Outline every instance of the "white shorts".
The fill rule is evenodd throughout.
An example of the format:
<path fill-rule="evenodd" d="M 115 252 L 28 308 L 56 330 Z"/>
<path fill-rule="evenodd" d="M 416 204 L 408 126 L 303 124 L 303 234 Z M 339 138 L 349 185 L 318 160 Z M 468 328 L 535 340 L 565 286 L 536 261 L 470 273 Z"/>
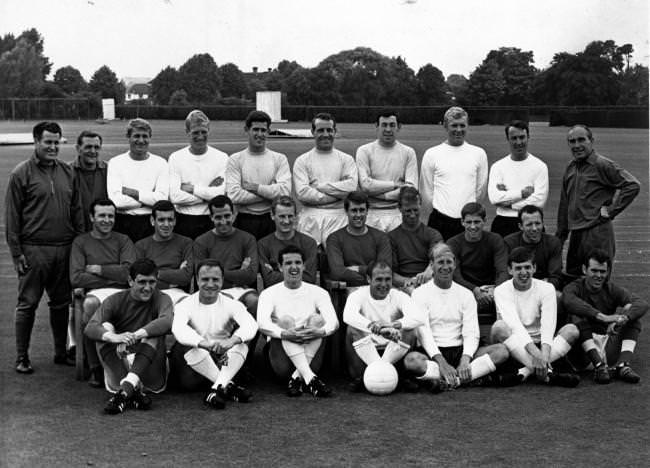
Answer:
<path fill-rule="evenodd" d="M 370 208 L 367 217 L 366 224 L 369 226 L 387 233 L 398 227 L 402 221 L 401 213 L 398 208 L 376 209 Z"/>
<path fill-rule="evenodd" d="M 298 216 L 297 230 L 305 234 L 310 236 L 315 240 L 317 244 L 325 246 L 326 239 L 332 233 L 346 226 L 348 222 L 346 213 L 342 208 L 332 209 L 327 209 L 311 207 L 303 207 Z"/>
<path fill-rule="evenodd" d="M 161 292 L 167 295 L 171 298 L 172 302 L 174 305 L 178 304 L 178 303 L 189 295 L 188 293 L 179 288 L 171 288 L 167 289 L 161 290 Z"/>
<path fill-rule="evenodd" d="M 118 288 L 100 288 L 98 289 L 91 290 L 86 293 L 87 297 L 91 295 L 99 300 L 100 304 L 108 297 L 116 293 L 125 290 Z"/>
<path fill-rule="evenodd" d="M 238 300 L 247 293 L 250 292 L 256 292 L 256 290 L 252 288 L 235 287 L 224 289 L 220 291 L 233 299 Z"/>

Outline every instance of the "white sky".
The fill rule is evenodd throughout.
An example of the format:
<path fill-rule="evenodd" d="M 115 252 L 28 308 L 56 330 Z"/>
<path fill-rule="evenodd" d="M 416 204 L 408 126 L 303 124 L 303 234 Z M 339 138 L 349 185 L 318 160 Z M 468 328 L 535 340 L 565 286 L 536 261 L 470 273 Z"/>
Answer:
<path fill-rule="evenodd" d="M 281 59 L 294 60 L 306 67 L 312 67 L 331 54 L 359 46 L 369 47 L 387 56 L 401 55 L 415 72 L 425 63 L 432 63 L 447 76 L 452 73 L 470 74 L 491 49 L 508 46 L 534 51 L 536 67 L 547 67 L 555 53 L 565 51 L 573 53 L 580 51 L 591 41 L 612 39 L 619 45 L 631 42 L 635 50 L 632 61 L 648 65 L 648 0 L 638 0 L 292 0 L 0 0 L 0 34 L 12 33 L 16 35 L 31 27 L 36 27 L 45 39 L 45 54 L 53 63 L 52 71 L 68 64 L 78 68 L 87 80 L 100 66 L 107 64 L 120 77 L 128 76 L 153 77 L 167 65 L 178 67 L 196 53 L 211 53 L 218 65 L 233 61 L 242 70 L 274 68 Z"/>

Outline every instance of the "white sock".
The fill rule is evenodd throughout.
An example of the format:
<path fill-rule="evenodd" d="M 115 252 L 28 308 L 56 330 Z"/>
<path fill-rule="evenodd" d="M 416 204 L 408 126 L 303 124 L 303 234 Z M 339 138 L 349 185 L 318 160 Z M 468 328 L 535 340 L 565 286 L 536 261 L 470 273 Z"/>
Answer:
<path fill-rule="evenodd" d="M 633 354 L 637 341 L 633 340 L 626 339 L 622 341 L 621 348 L 621 352 L 626 352 L 624 351 L 632 352 Z"/>
<path fill-rule="evenodd" d="M 140 379 L 137 374 L 136 374 L 132 372 L 128 372 L 126 376 L 120 381 L 120 385 L 121 385 L 125 382 L 131 383 L 130 384 L 134 387 L 132 388 L 137 389 L 140 385 Z"/>
<path fill-rule="evenodd" d="M 440 380 L 441 376 L 439 367 L 437 363 L 429 360 L 427 363 L 427 368 L 425 372 L 422 376 L 416 377 L 417 379 L 422 380 Z"/>
<path fill-rule="evenodd" d="M 369 335 L 352 343 L 355 351 L 361 360 L 367 365 L 381 359 L 381 358 L 376 348 L 374 343 Z"/>
<path fill-rule="evenodd" d="M 234 346 L 226 352 L 227 358 L 227 364 L 222 365 L 218 376 L 214 383 L 213 388 L 217 388 L 220 384 L 224 389 L 231 381 L 244 364 L 248 351 L 248 345 L 241 343 Z"/>
<path fill-rule="evenodd" d="M 309 383 L 315 375 L 311 369 L 303 345 L 285 340 L 282 340 L 281 342 L 285 352 L 295 367 L 297 371 L 306 383 Z"/>
<path fill-rule="evenodd" d="M 571 346 L 561 335 L 557 335 L 554 339 L 551 347 L 549 359 L 551 363 L 560 358 L 566 355 L 570 350 Z"/>
<path fill-rule="evenodd" d="M 592 349 L 597 349 L 597 347 L 594 340 L 592 339 L 587 339 L 582 343 L 582 347 L 585 352 L 589 352 Z"/>
<path fill-rule="evenodd" d="M 204 349 L 195 348 L 187 351 L 184 355 L 186 363 L 194 370 L 214 383 L 217 379 L 220 372 L 216 364 L 208 351 Z"/>
<path fill-rule="evenodd" d="M 389 341 L 381 357 L 381 359 L 392 364 L 398 361 L 404 357 L 408 351 L 410 347 L 409 345 L 401 341 L 397 342 Z"/>
<path fill-rule="evenodd" d="M 485 354 L 475 359 L 470 363 L 471 379 L 472 380 L 485 376 L 496 370 L 496 366 L 489 355 L 490 354 Z"/>
<path fill-rule="evenodd" d="M 526 380 L 532 373 L 532 372 L 529 368 L 525 367 L 523 367 L 518 370 L 518 374 L 521 375 L 522 375 L 522 380 Z"/>
<path fill-rule="evenodd" d="M 69 348 L 75 346 L 76 346 L 75 328 L 74 313 L 74 306 L 72 305 L 71 304 L 70 309 L 68 327 L 67 331 Z"/>

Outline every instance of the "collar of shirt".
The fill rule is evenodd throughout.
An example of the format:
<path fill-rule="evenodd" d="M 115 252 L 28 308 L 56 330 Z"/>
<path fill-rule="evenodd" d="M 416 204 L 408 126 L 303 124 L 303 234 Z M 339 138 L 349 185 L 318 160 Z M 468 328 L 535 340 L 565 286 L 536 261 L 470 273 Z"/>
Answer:
<path fill-rule="evenodd" d="M 46 164 L 41 161 L 37 156 L 35 152 L 34 152 L 31 158 L 31 159 L 34 163 L 40 167 L 48 168 L 49 167 L 57 167 L 60 163 L 61 162 L 57 159 L 51 160 L 54 164 L 52 165 Z"/>
<path fill-rule="evenodd" d="M 69 163 L 71 167 L 76 168 L 74 169 L 86 170 L 81 164 L 80 160 L 78 155 L 73 161 Z M 95 170 L 102 169 L 106 168 L 107 166 L 106 162 L 102 160 L 98 160 L 97 163 Z"/>

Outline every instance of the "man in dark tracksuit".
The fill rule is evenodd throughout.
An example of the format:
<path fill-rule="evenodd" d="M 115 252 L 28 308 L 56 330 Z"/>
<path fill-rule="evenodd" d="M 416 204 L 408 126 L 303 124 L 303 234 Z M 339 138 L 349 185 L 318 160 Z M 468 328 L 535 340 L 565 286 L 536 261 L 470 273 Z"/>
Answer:
<path fill-rule="evenodd" d="M 96 200 L 108 198 L 107 189 L 107 163 L 99 158 L 99 154 L 102 144 L 102 137 L 97 133 L 88 130 L 84 130 L 80 134 L 77 139 L 76 149 L 78 153 L 77 158 L 69 164 L 74 172 L 74 189 L 78 194 L 80 200 L 83 216 L 84 228 L 84 232 L 89 232 L 92 228 L 92 223 L 88 214 L 92 203 Z"/>
<path fill-rule="evenodd" d="M 76 234 L 82 230 L 82 213 L 77 196 L 73 189 L 73 172 L 70 166 L 57 159 L 61 134 L 61 127 L 56 122 L 41 122 L 33 128 L 35 153 L 32 157 L 16 166 L 10 175 L 6 197 L 6 238 L 19 279 L 18 292 L 15 320 L 17 357 L 15 371 L 28 375 L 33 372 L 28 353 L 31 334 L 37 308 L 44 290 L 48 293 L 51 325 L 54 339 L 54 363 L 73 365 L 66 357 L 66 339 L 68 319 L 68 309 L 71 298 L 71 290 L 68 274 L 68 266 L 71 243 Z"/>

